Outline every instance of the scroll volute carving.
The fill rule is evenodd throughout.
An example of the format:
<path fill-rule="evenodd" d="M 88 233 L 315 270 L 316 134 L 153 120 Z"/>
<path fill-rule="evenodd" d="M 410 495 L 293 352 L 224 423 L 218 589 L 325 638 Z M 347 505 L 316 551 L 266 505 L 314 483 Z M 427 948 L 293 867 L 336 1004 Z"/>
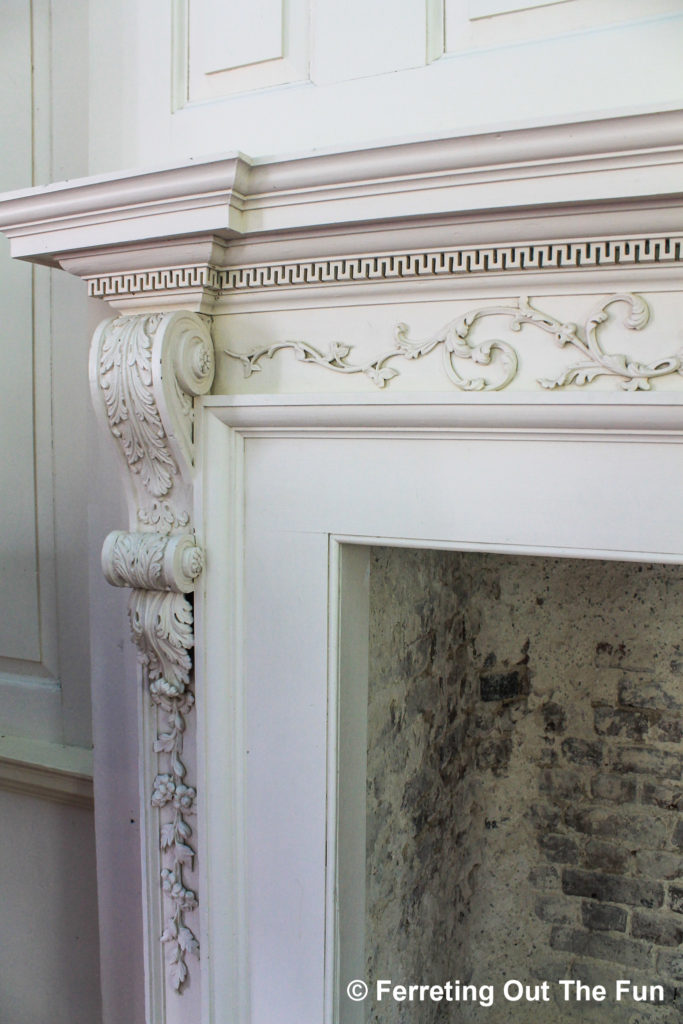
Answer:
<path fill-rule="evenodd" d="M 166 960 L 169 983 L 180 993 L 189 978 L 187 956 L 200 954 L 197 940 L 184 915 L 197 907 L 197 894 L 185 886 L 184 870 L 194 867 L 195 856 L 193 818 L 197 790 L 188 782 L 183 755 L 183 740 L 194 701 L 192 689 L 193 608 L 187 597 L 203 568 L 203 554 L 195 538 L 191 522 L 194 455 L 194 398 L 210 391 L 214 373 L 214 353 L 207 318 L 186 311 L 114 317 L 100 324 L 91 346 L 90 373 L 95 406 L 103 426 L 116 443 L 124 473 L 129 501 L 129 531 L 115 531 L 106 538 L 102 553 L 103 572 L 111 584 L 131 588 L 129 614 L 144 683 L 159 712 L 157 733 L 152 740 L 158 768 L 145 797 L 160 813 L 160 885 L 165 901 L 165 928 L 160 938 L 168 950 Z"/>

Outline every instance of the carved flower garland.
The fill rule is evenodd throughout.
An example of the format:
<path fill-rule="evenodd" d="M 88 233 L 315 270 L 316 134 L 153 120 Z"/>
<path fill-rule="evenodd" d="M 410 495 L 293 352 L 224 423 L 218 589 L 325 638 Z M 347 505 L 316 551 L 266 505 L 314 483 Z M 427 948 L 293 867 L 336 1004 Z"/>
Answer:
<path fill-rule="evenodd" d="M 135 591 L 131 595 L 130 612 L 133 637 L 137 645 L 153 703 L 167 716 L 167 729 L 159 733 L 154 745 L 154 752 L 167 758 L 167 770 L 158 773 L 154 779 L 151 804 L 161 811 L 171 811 L 172 818 L 161 825 L 160 848 L 172 861 L 160 871 L 162 888 L 173 908 L 160 940 L 170 946 L 169 977 L 176 990 L 180 990 L 188 977 L 186 954 L 199 955 L 199 942 L 185 922 L 185 912 L 197 909 L 196 893 L 184 885 L 183 868 L 192 869 L 196 852 L 191 843 L 193 831 L 187 819 L 195 810 L 196 790 L 185 782 L 186 768 L 182 758 L 186 716 L 194 704 L 194 698 L 189 688 L 191 664 L 189 652 L 193 642 L 191 605 L 182 594 Z"/>
<path fill-rule="evenodd" d="M 409 339 L 407 324 L 398 324 L 395 330 L 396 343 L 393 348 L 367 363 L 356 364 L 348 360 L 352 350 L 351 345 L 332 342 L 326 354 L 304 341 L 282 341 L 246 354 L 224 349 L 226 356 L 240 361 L 247 377 L 260 370 L 262 359 L 271 359 L 281 350 L 290 349 L 301 363 L 314 363 L 337 373 L 365 375 L 374 385 L 381 388 L 399 374 L 399 370 L 388 363 L 396 359 L 418 359 L 441 347 L 445 373 L 454 385 L 462 391 L 496 391 L 504 389 L 514 380 L 518 371 L 518 353 L 509 343 L 496 339 L 473 344 L 469 333 L 478 321 L 494 316 L 509 317 L 511 330 L 518 331 L 525 325 L 532 325 L 551 335 L 559 347 L 569 346 L 581 355 L 582 360 L 571 365 L 555 378 L 542 378 L 537 381 L 545 389 L 559 389 L 571 384 L 582 386 L 601 376 L 613 377 L 624 390 L 649 390 L 653 379 L 671 374 L 683 374 L 683 352 L 650 363 L 642 363 L 623 354 L 605 352 L 598 337 L 599 328 L 608 318 L 608 307 L 614 303 L 624 303 L 630 308 L 623 325 L 630 330 L 640 330 L 648 323 L 650 313 L 647 303 L 640 296 L 620 292 L 605 299 L 588 317 L 582 330 L 576 323 L 564 322 L 533 307 L 525 296 L 514 305 L 503 305 L 477 309 L 455 318 L 428 339 L 414 342 Z M 484 366 L 496 363 L 500 371 L 498 379 L 463 375 L 457 367 L 460 360 Z"/>
<path fill-rule="evenodd" d="M 197 908 L 197 894 L 185 884 L 185 874 L 193 869 L 196 856 L 190 820 L 195 811 L 196 791 L 188 782 L 183 755 L 183 741 L 194 699 L 190 686 L 194 638 L 192 607 L 187 597 L 203 567 L 203 556 L 191 528 L 187 493 L 182 481 L 181 465 L 189 477 L 193 458 L 193 398 L 208 391 L 213 377 L 214 355 L 207 320 L 195 314 L 182 312 L 120 316 L 104 322 L 93 338 L 91 369 L 96 408 L 100 408 L 127 464 L 132 513 L 131 532 L 113 531 L 104 542 L 102 559 L 105 576 L 113 585 L 132 587 L 129 607 L 132 635 L 137 647 L 145 685 L 157 710 L 154 749 L 158 759 L 150 803 L 160 813 L 160 879 L 165 905 L 171 908 L 160 940 L 171 950 L 167 962 L 169 981 L 180 992 L 188 979 L 187 954 L 199 956 L 199 944 L 185 917 Z"/>

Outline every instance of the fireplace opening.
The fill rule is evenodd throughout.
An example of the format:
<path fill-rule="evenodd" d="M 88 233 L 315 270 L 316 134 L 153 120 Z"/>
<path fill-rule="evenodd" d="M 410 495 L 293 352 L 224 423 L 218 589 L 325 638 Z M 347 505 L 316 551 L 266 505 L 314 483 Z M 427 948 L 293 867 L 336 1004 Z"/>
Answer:
<path fill-rule="evenodd" d="M 369 568 L 367 678 L 360 683 L 342 671 L 340 694 L 339 887 L 339 1017 L 342 1024 L 459 1021 L 528 1022 L 551 1019 L 593 1021 L 677 1020 L 683 1000 L 683 647 L 678 618 L 683 602 L 683 566 L 676 565 L 378 547 L 363 552 Z M 387 988 L 378 1001 L 378 981 L 438 987 L 435 993 L 395 999 Z M 349 978 L 365 978 L 369 997 L 356 1004 L 344 994 Z M 511 979 L 529 987 L 519 999 L 516 986 L 504 987 Z M 437 990 L 450 980 L 452 1000 Z"/>

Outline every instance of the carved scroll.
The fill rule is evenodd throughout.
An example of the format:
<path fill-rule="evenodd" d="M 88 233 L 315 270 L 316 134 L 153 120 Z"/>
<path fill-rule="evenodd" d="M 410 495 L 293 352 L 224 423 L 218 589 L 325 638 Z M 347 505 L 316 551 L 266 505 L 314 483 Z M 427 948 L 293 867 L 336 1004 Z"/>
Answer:
<path fill-rule="evenodd" d="M 165 721 L 154 741 L 158 769 L 147 798 L 160 812 L 161 886 L 169 910 L 161 940 L 169 949 L 167 967 L 170 984 L 180 993 L 188 978 L 187 954 L 199 955 L 198 940 L 186 923 L 185 914 L 197 907 L 197 894 L 185 886 L 183 872 L 194 864 L 193 827 L 188 823 L 195 810 L 196 791 L 188 781 L 182 745 L 194 699 L 192 689 L 193 611 L 188 597 L 203 566 L 203 556 L 191 526 L 193 451 L 193 398 L 208 392 L 214 376 L 213 348 L 206 318 L 186 312 L 116 317 L 101 324 L 92 340 L 90 370 L 95 406 L 106 429 L 115 439 L 125 472 L 129 498 L 130 532 L 115 531 L 106 538 L 102 553 L 103 572 L 112 585 L 132 588 L 128 613 L 144 681 L 152 701 Z"/>
<path fill-rule="evenodd" d="M 651 363 L 644 363 L 623 353 L 609 353 L 603 349 L 599 336 L 600 327 L 608 320 L 608 309 L 613 303 L 626 304 L 628 311 L 623 324 L 628 330 L 637 331 L 645 328 L 649 319 L 649 307 L 642 297 L 627 292 L 608 296 L 588 316 L 583 327 L 560 320 L 533 307 L 525 296 L 514 305 L 491 306 L 472 310 L 448 323 L 426 340 L 411 341 L 407 324 L 399 323 L 395 330 L 395 345 L 376 358 L 363 364 L 350 361 L 351 345 L 334 341 L 325 353 L 304 341 L 282 341 L 245 353 L 224 349 L 224 355 L 241 362 L 245 378 L 261 370 L 261 360 L 271 359 L 282 350 L 291 350 L 300 362 L 316 364 L 335 373 L 364 375 L 378 388 L 384 388 L 400 371 L 390 363 L 398 359 L 419 360 L 437 349 L 441 350 L 445 375 L 460 391 L 499 391 L 507 387 L 517 376 L 519 361 L 517 350 L 506 341 L 495 339 L 473 342 L 469 334 L 477 323 L 489 317 L 508 318 L 511 330 L 520 331 L 524 325 L 533 326 L 550 335 L 558 347 L 567 347 L 582 357 L 554 378 L 538 378 L 538 384 L 545 389 L 558 389 L 571 385 L 584 386 L 599 377 L 613 378 L 624 391 L 649 390 L 654 379 L 683 374 L 683 353 L 679 351 Z M 494 367 L 499 372 L 492 376 L 464 374 L 461 367 L 468 362 L 478 367 Z"/>

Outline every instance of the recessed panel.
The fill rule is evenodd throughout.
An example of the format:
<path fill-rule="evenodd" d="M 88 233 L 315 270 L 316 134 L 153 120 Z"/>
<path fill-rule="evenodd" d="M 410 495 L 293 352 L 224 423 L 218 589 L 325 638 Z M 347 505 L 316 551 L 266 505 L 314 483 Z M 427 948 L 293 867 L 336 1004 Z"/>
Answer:
<path fill-rule="evenodd" d="M 469 18 L 473 19 L 511 12 L 531 9 L 561 3 L 572 2 L 572 0 L 469 0 Z"/>
<path fill-rule="evenodd" d="M 176 63 L 183 76 L 187 76 L 186 98 L 192 101 L 227 96 L 301 80 L 307 78 L 308 46 L 308 10 L 305 0 L 258 0 L 247 4 L 232 0 L 226 3 L 219 0 L 186 0 L 189 6 L 186 38 L 176 40 Z"/>
<path fill-rule="evenodd" d="M 579 32 L 602 48 L 602 62 L 613 61 L 621 50 L 621 44 L 592 38 L 595 32 L 606 27 L 626 26 L 642 20 L 645 26 L 652 19 L 662 16 L 680 14 L 679 0 L 467 0 L 445 0 L 446 52 L 493 47 L 505 48 L 512 45 L 546 39 L 556 47 L 558 40 Z M 543 56 L 540 52 L 535 55 L 534 64 L 540 69 Z M 578 81 L 576 77 L 566 87 L 576 89 Z M 629 61 L 625 55 L 622 60 Z"/>
<path fill-rule="evenodd" d="M 316 0 L 313 38 L 313 79 L 318 85 L 384 74 L 424 66 L 427 61 L 427 32 L 429 7 L 433 6 L 432 0 L 417 2 L 413 0 L 373 0 L 372 4 L 359 0 L 352 0 L 342 5 Z M 371 104 L 373 99 L 370 93 L 368 100 Z"/>
<path fill-rule="evenodd" d="M 205 74 L 212 74 L 246 65 L 283 57 L 283 0 L 253 0 L 249 4 L 224 2 L 220 0 L 191 0 L 191 36 L 192 54 L 201 64 Z"/>
<path fill-rule="evenodd" d="M 32 269 L 9 258 L 9 242 L 3 238 L 0 242 L 0 343 L 3 354 L 3 370 L 0 380 L 0 540 L 0 578 L 3 584 L 0 600 L 0 658 L 35 661 L 40 659 L 38 608 L 38 577 L 34 474 L 33 351 Z M 29 8 L 14 4 L 3 15 L 3 77 L 5 85 L 0 100 L 0 136 L 5 142 L 0 169 L 0 188 L 6 190 L 24 187 L 32 178 L 31 144 L 31 29 Z"/>

